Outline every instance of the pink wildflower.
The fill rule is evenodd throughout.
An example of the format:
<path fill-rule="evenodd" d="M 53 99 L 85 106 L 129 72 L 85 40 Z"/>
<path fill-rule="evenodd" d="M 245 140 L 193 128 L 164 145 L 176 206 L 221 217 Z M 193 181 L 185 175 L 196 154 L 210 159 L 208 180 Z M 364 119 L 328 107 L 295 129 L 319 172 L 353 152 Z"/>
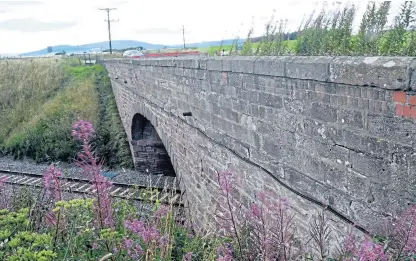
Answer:
<path fill-rule="evenodd" d="M 1 178 L 0 179 L 0 186 L 4 186 L 8 179 L 8 177 L 6 176 Z"/>
<path fill-rule="evenodd" d="M 253 203 L 251 206 L 251 214 L 256 218 L 261 218 L 261 210 L 258 204 L 257 203 Z"/>
<path fill-rule="evenodd" d="M 218 179 L 220 187 L 225 194 L 229 194 L 231 190 L 234 179 L 233 174 L 230 172 L 223 172 L 218 174 Z"/>
<path fill-rule="evenodd" d="M 130 231 L 141 237 L 141 238 L 145 244 L 154 243 L 163 244 L 166 240 L 167 239 L 162 239 L 162 236 L 159 230 L 155 227 L 154 226 L 146 225 L 143 221 L 135 220 L 131 221 L 127 220 L 125 222 L 125 227 Z"/>
<path fill-rule="evenodd" d="M 125 221 L 125 227 L 132 232 L 136 234 L 137 234 L 141 233 L 144 229 L 145 225 L 143 221 L 140 221 L 135 219 L 135 220 L 132 221 L 128 220 Z"/>
<path fill-rule="evenodd" d="M 166 234 L 164 235 L 159 238 L 159 242 L 157 242 L 161 245 L 159 246 L 165 247 L 169 246 L 170 242 L 170 235 L 168 234 Z"/>
<path fill-rule="evenodd" d="M 49 226 L 53 227 L 56 226 L 57 221 L 55 213 L 51 211 L 50 211 L 45 214 L 46 225 Z"/>
<path fill-rule="evenodd" d="M 397 221 L 394 231 L 395 236 L 401 249 L 403 249 L 403 254 L 414 254 L 416 250 L 416 205 L 414 205 L 401 214 Z"/>
<path fill-rule="evenodd" d="M 127 248 L 131 248 L 133 245 L 133 243 L 131 239 L 125 239 L 124 242 L 124 246 Z"/>
<path fill-rule="evenodd" d="M 49 168 L 48 168 L 43 176 L 44 186 L 44 190 L 47 197 L 53 196 L 54 200 L 58 201 L 62 200 L 61 189 L 60 178 L 63 176 L 61 171 L 57 169 L 51 164 Z"/>
<path fill-rule="evenodd" d="M 88 141 L 88 143 L 93 136 L 94 136 L 95 130 L 90 122 L 82 120 L 79 120 L 74 124 L 72 132 L 72 136 L 78 140 L 83 142 Z"/>
<path fill-rule="evenodd" d="M 142 246 L 138 243 L 133 240 L 128 238 L 124 238 L 120 247 L 120 250 L 124 250 L 130 258 L 137 259 L 138 259 L 139 256 L 143 256 L 144 254 L 144 252 Z M 117 253 L 120 251 L 117 249 L 112 250 L 116 253 Z"/>
<path fill-rule="evenodd" d="M 250 225 L 252 229 L 250 236 L 255 246 L 252 250 L 250 254 L 254 256 L 263 256 L 267 260 L 281 260 L 279 259 L 287 260 L 291 251 L 291 247 L 293 235 L 293 215 L 288 213 L 289 203 L 287 199 L 269 193 L 259 192 L 258 195 L 259 202 L 252 203 L 250 207 L 251 211 L 248 216 Z"/>
<path fill-rule="evenodd" d="M 387 260 L 387 256 L 385 255 L 383 245 L 374 243 L 370 239 L 366 238 L 362 243 L 360 249 L 358 253 L 358 257 L 360 261 L 385 261 Z"/>
<path fill-rule="evenodd" d="M 357 239 L 356 235 L 353 234 L 352 229 L 351 229 L 348 234 L 347 238 L 345 239 L 343 243 L 343 247 L 342 251 L 343 257 L 345 261 L 352 261 L 355 256 L 356 256 L 358 251 L 357 244 Z"/>
<path fill-rule="evenodd" d="M 78 158 L 75 164 L 80 167 L 91 181 L 94 187 L 94 192 L 96 200 L 94 204 L 94 209 L 96 216 L 95 221 L 102 227 L 110 227 L 114 226 L 114 221 L 112 203 L 109 193 L 112 187 L 112 185 L 102 174 L 103 161 L 99 161 L 95 156 L 90 143 L 95 131 L 91 123 L 87 121 L 80 120 L 74 124 L 72 135 L 74 138 L 82 142 L 83 151 L 78 154 Z"/>
<path fill-rule="evenodd" d="M 170 211 L 170 207 L 165 205 L 161 205 L 156 211 L 155 213 L 155 217 L 161 219 L 159 218 L 167 217 Z"/>

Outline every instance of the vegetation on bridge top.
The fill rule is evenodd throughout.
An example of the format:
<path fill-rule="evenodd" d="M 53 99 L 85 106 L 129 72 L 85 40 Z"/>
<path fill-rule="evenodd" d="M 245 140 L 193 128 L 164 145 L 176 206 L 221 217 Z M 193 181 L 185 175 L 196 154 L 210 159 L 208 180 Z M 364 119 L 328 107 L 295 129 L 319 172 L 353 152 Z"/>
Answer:
<path fill-rule="evenodd" d="M 298 31 L 291 34 L 286 33 L 287 20 L 276 21 L 274 15 L 266 25 L 264 35 L 260 37 L 253 37 L 253 28 L 249 32 L 241 52 L 237 52 L 235 44 L 231 49 L 234 54 L 245 55 L 320 55 L 373 56 L 416 56 L 416 4 L 412 1 L 406 1 L 402 4 L 399 12 L 395 14 L 392 24 L 388 24 L 388 18 L 391 12 L 391 1 L 377 2 L 369 2 L 365 12 L 362 17 L 357 17 L 357 7 L 350 4 L 342 7 L 340 1 L 332 4 L 325 2 L 321 10 L 315 10 L 303 22 L 299 27 Z M 356 19 L 360 19 L 359 27 L 356 31 L 354 26 Z"/>

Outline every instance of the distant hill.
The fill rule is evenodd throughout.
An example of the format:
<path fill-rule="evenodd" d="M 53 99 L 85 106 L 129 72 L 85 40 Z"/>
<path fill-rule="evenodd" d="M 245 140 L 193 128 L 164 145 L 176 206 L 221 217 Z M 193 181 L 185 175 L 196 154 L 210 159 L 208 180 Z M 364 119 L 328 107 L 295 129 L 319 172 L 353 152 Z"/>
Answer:
<path fill-rule="evenodd" d="M 94 49 L 101 50 L 108 49 L 108 42 L 100 42 L 94 43 L 74 46 L 70 45 L 63 45 L 53 46 L 52 49 L 53 52 L 61 52 L 65 51 L 67 53 L 77 53 L 88 52 Z M 146 49 L 156 49 L 163 48 L 165 45 L 152 44 L 144 42 L 137 41 L 131 40 L 116 40 L 112 41 L 112 45 L 113 49 L 125 49 L 125 48 L 141 46 Z M 40 50 L 31 52 L 23 53 L 22 52 L 21 56 L 34 56 L 43 55 L 47 54 L 47 48 Z"/>
<path fill-rule="evenodd" d="M 222 44 L 223 46 L 228 45 L 232 45 L 235 40 L 236 39 L 224 39 L 226 40 L 214 41 L 207 41 L 196 43 L 186 43 L 186 47 L 196 47 L 200 48 L 214 46 L 219 46 Z M 245 41 L 245 39 L 240 39 L 239 38 L 238 43 L 241 43 Z M 179 44 L 177 45 L 170 46 L 173 47 L 180 47 L 184 44 L 180 45 Z"/>
<path fill-rule="evenodd" d="M 70 45 L 63 45 L 53 46 L 51 50 L 55 53 L 64 51 L 67 53 L 78 53 L 89 52 L 93 50 L 108 50 L 108 42 L 97 42 L 99 43 L 94 43 L 74 46 Z M 184 45 L 181 44 L 169 45 L 154 44 L 132 40 L 116 40 L 112 41 L 112 45 L 113 49 L 124 49 L 141 46 L 145 49 L 160 49 L 165 47 L 172 48 L 180 48 Z M 200 48 L 213 46 L 226 45 L 231 45 L 236 39 L 227 39 L 220 41 L 209 41 L 194 43 L 187 43 L 186 47 Z M 19 54 L 22 56 L 30 56 L 47 55 L 47 48 L 44 49 L 25 53 Z M 241 43 L 245 41 L 245 39 L 239 39 L 237 43 Z"/>

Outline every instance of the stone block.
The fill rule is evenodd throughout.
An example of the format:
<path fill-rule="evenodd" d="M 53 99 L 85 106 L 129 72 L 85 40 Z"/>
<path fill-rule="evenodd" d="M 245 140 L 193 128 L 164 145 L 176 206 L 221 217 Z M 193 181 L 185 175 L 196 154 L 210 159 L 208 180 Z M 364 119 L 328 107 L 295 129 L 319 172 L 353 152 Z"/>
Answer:
<path fill-rule="evenodd" d="M 284 107 L 287 112 L 295 114 L 303 114 L 305 111 L 306 110 L 304 102 L 294 99 L 287 97 L 285 98 L 284 99 Z"/>
<path fill-rule="evenodd" d="M 387 178 L 388 176 L 386 163 L 384 161 L 362 153 L 359 153 L 352 151 L 350 153 L 350 160 L 352 169 L 364 176 L 369 177 L 375 178 L 381 180 Z"/>
<path fill-rule="evenodd" d="M 263 143 L 261 146 L 261 148 L 267 155 L 276 160 L 282 159 L 285 155 L 287 152 L 286 147 L 282 144 L 279 143 L 272 139 L 267 138 L 269 139 L 264 139 Z"/>
<path fill-rule="evenodd" d="M 222 64 L 222 70 L 225 72 L 231 72 L 232 70 L 232 60 L 235 58 L 231 56 L 223 56 L 225 57 L 221 57 L 222 62 L 223 66 Z"/>
<path fill-rule="evenodd" d="M 184 61 L 184 66 L 185 68 L 198 69 L 199 67 L 199 59 L 191 58 L 186 58 Z"/>
<path fill-rule="evenodd" d="M 231 61 L 231 71 L 234 72 L 249 73 L 253 73 L 254 71 L 254 63 L 257 58 L 258 57 L 249 57 L 251 56 L 246 57 L 240 56 L 236 56 L 238 57 L 233 57 L 233 59 Z"/>
<path fill-rule="evenodd" d="M 343 146 L 352 150 L 363 152 L 370 155 L 374 155 L 376 157 L 388 157 L 388 142 L 382 139 L 374 137 L 364 135 L 357 132 L 350 131 L 346 130 L 342 130 L 342 141 L 338 141 L 338 144 Z"/>
<path fill-rule="evenodd" d="M 325 122 L 332 123 L 336 122 L 337 120 L 337 110 L 335 107 L 325 104 L 313 102 L 309 114 L 312 118 L 320 120 Z"/>
<path fill-rule="evenodd" d="M 288 57 L 279 57 L 272 56 L 268 57 L 259 57 L 254 63 L 254 73 L 260 75 L 267 75 L 283 77 L 285 76 L 285 62 L 290 58 Z"/>
<path fill-rule="evenodd" d="M 303 124 L 302 133 L 310 137 L 327 143 L 331 141 L 337 142 L 341 142 L 342 140 L 342 132 L 338 128 L 331 126 L 326 125 L 328 124 L 323 124 L 315 120 L 306 118 L 307 119 L 303 119 Z"/>
<path fill-rule="evenodd" d="M 234 73 L 230 72 L 227 74 L 228 80 L 228 84 L 235 87 L 242 87 L 243 81 L 243 74 L 239 73 Z"/>
<path fill-rule="evenodd" d="M 302 173 L 299 172 L 294 169 L 289 167 L 285 167 L 284 170 L 285 180 L 287 180 L 290 187 L 295 188 L 297 192 L 298 191 L 305 195 L 312 196 L 316 195 L 316 181 L 307 176 Z"/>
<path fill-rule="evenodd" d="M 258 101 L 259 105 L 266 106 L 274 108 L 283 108 L 283 101 L 282 97 L 275 95 L 262 92 L 259 92 L 258 95 Z"/>
<path fill-rule="evenodd" d="M 409 145 L 413 144 L 414 139 L 416 132 L 415 126 L 413 121 L 408 119 L 395 117 L 387 117 L 382 115 L 372 114 L 368 114 L 368 130 L 370 134 L 380 139 L 388 141 L 395 141 L 399 142 L 403 144 Z"/>
<path fill-rule="evenodd" d="M 362 129 L 364 126 L 363 115 L 364 111 L 348 110 L 340 109 L 338 112 L 338 121 L 341 126 L 343 125 L 349 127 L 357 128 Z"/>
<path fill-rule="evenodd" d="M 286 61 L 286 71 L 285 76 L 290 78 L 299 79 L 307 79 L 321 81 L 327 81 L 329 77 L 329 65 L 334 58 L 328 57 L 294 57 L 291 59 Z"/>
<path fill-rule="evenodd" d="M 207 65 L 207 70 L 214 71 L 222 71 L 223 63 L 224 62 L 220 59 L 211 58 L 213 59 L 209 59 L 206 61 Z"/>
<path fill-rule="evenodd" d="M 248 101 L 244 100 L 236 99 L 232 99 L 231 101 L 232 105 L 232 109 L 239 112 L 243 114 L 250 115 L 250 111 L 251 109 L 250 104 Z"/>
<path fill-rule="evenodd" d="M 250 104 L 250 107 L 251 115 L 256 118 L 264 119 L 265 117 L 266 112 L 265 107 L 256 105 L 257 104 Z"/>
<path fill-rule="evenodd" d="M 410 65 L 409 68 L 410 78 L 410 82 L 409 82 L 411 90 L 416 91 L 416 60 L 413 60 Z"/>
<path fill-rule="evenodd" d="M 208 62 L 209 58 L 200 58 L 199 61 L 199 69 L 206 70 L 207 68 L 207 60 Z"/>
<path fill-rule="evenodd" d="M 374 86 L 385 89 L 396 90 L 400 89 L 405 90 L 409 87 L 409 67 L 413 59 L 410 57 L 337 57 L 330 65 L 330 76 L 329 80 L 332 82 L 361 86 Z"/>

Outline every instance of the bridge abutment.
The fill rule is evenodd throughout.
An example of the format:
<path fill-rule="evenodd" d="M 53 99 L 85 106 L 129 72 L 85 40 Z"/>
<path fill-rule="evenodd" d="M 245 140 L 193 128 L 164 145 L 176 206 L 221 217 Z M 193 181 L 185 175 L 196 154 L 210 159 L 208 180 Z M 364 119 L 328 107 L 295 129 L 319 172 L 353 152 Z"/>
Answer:
<path fill-rule="evenodd" d="M 327 208 L 336 229 L 343 230 L 354 223 L 371 232 L 376 232 L 379 225 L 375 220 L 381 220 L 386 215 L 399 213 L 416 199 L 416 195 L 412 192 L 416 183 L 416 154 L 414 149 L 416 138 L 416 110 L 415 95 L 416 85 L 413 58 L 396 57 L 224 57 L 220 58 L 194 58 L 115 60 L 103 61 L 110 75 L 119 111 L 130 140 L 132 151 L 149 143 L 136 139 L 147 135 L 131 133 L 135 115 L 140 114 L 149 120 L 163 143 L 186 197 L 192 218 L 200 224 L 214 222 L 218 199 L 217 172 L 228 170 L 235 173 L 237 182 L 233 197 L 247 205 L 255 201 L 258 191 L 268 191 L 275 195 L 289 198 L 296 213 L 299 228 L 306 228 L 315 211 Z M 184 117 L 183 112 L 192 112 L 192 117 Z"/>

